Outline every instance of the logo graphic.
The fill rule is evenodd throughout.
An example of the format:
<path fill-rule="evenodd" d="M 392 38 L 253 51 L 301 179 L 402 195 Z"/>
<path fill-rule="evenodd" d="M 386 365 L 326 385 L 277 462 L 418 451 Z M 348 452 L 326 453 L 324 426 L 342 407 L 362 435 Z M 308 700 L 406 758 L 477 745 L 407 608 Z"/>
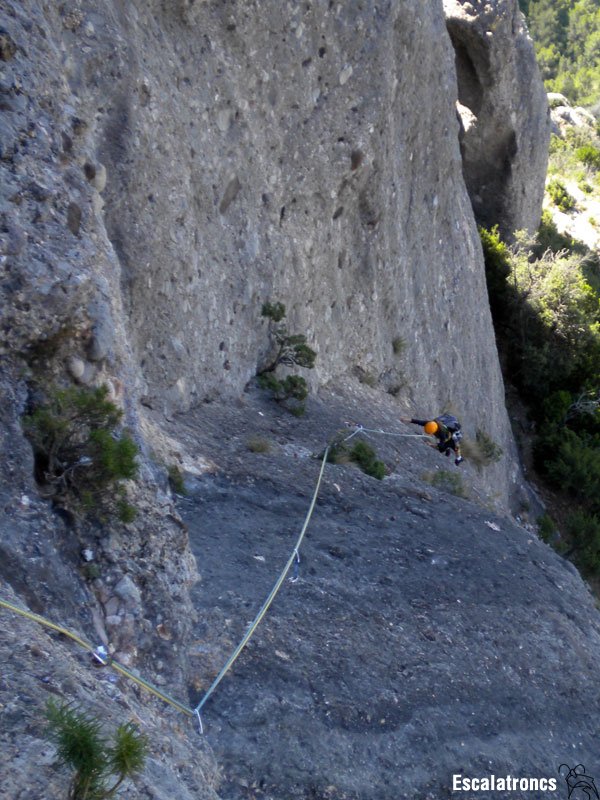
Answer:
<path fill-rule="evenodd" d="M 568 789 L 567 800 L 600 800 L 600 796 L 596 787 L 594 778 L 585 774 L 585 766 L 579 763 L 575 767 L 571 768 L 566 764 L 561 764 L 558 769 L 558 773 L 565 779 Z"/>

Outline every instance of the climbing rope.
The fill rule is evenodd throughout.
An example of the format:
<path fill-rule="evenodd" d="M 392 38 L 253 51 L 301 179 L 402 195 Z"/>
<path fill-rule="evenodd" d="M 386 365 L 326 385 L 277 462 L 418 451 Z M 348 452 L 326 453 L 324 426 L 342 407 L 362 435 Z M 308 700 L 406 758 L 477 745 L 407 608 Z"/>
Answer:
<path fill-rule="evenodd" d="M 314 510 L 329 451 L 329 445 L 323 454 L 320 471 L 311 502 L 299 536 L 288 560 L 276 583 L 244 636 L 213 682 L 200 702 L 194 709 L 170 696 L 143 678 L 134 674 L 112 658 L 106 657 L 102 648 L 95 648 L 81 637 L 66 628 L 51 621 L 41 615 L 28 611 L 0 598 L 0 607 L 22 616 L 69 638 L 89 653 L 101 663 L 133 681 L 139 686 L 186 715 L 198 718 L 201 733 L 203 731 L 200 711 L 243 650 L 268 610 L 292 566 L 295 565 L 294 579 L 297 579 L 297 568 L 299 561 L 299 550 Z"/>
<path fill-rule="evenodd" d="M 292 566 L 294 566 L 293 576 L 290 580 L 294 582 L 298 579 L 299 551 L 312 516 L 320 488 L 329 452 L 336 444 L 345 443 L 358 434 L 377 434 L 398 437 L 431 438 L 424 434 L 406 434 L 368 428 L 356 423 L 353 431 L 346 437 L 335 440 L 326 447 L 322 457 L 320 470 L 308 511 L 293 550 L 275 584 L 243 637 L 214 680 L 199 703 L 193 708 L 173 698 L 143 678 L 133 673 L 108 655 L 103 648 L 95 648 L 81 637 L 64 627 L 52 622 L 41 615 L 28 611 L 0 598 L 0 607 L 22 616 L 67 637 L 84 649 L 105 666 L 109 667 L 134 682 L 140 687 L 186 715 L 198 719 L 201 734 L 203 730 L 200 712 L 239 656 L 263 619 L 281 587 Z"/>
<path fill-rule="evenodd" d="M 327 446 L 323 454 L 320 471 L 311 502 L 300 533 L 293 550 L 285 566 L 272 589 L 246 633 L 211 685 L 194 710 L 199 715 L 201 710 L 236 660 L 252 636 L 274 599 L 294 562 L 299 559 L 298 553 L 315 506 L 330 448 Z"/>
<path fill-rule="evenodd" d="M 427 434 L 410 434 L 387 431 L 380 429 L 370 429 L 358 424 L 357 424 L 354 431 L 345 441 L 351 438 L 358 433 L 372 433 L 394 437 L 411 438 L 421 438 L 431 439 L 435 438 Z"/>
<path fill-rule="evenodd" d="M 68 629 L 54 623 L 42 616 L 26 610 L 0 598 L 0 606 L 24 617 L 36 622 L 69 638 L 74 641 L 87 651 L 102 664 L 109 667 L 133 681 L 141 687 L 178 710 L 190 716 L 194 716 L 194 710 L 173 698 L 144 679 L 134 674 L 122 665 L 111 658 L 104 658 L 99 648 L 95 648 L 79 636 Z"/>

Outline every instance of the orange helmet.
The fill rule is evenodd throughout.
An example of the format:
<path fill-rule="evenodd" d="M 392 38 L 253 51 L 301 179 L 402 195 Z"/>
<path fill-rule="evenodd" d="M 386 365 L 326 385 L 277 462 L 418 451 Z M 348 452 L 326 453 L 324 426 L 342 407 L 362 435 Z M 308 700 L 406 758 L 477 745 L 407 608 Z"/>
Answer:
<path fill-rule="evenodd" d="M 432 435 L 436 433 L 439 429 L 439 424 L 435 421 L 428 421 L 424 426 L 425 433 Z"/>

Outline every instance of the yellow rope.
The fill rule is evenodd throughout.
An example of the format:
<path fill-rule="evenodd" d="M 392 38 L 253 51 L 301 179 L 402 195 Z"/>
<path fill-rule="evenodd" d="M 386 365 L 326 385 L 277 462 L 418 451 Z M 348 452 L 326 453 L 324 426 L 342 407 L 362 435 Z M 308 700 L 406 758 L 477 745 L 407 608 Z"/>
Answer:
<path fill-rule="evenodd" d="M 111 659 L 106 661 L 97 654 L 93 646 L 74 633 L 63 627 L 54 623 L 42 616 L 21 608 L 7 601 L 0 599 L 0 606 L 64 635 L 74 641 L 104 664 L 125 676 L 173 707 L 190 716 L 196 715 L 192 709 L 174 699 L 143 679 L 133 674 L 117 662 Z"/>
<path fill-rule="evenodd" d="M 24 617 L 39 623 L 68 637 L 90 652 L 94 654 L 94 648 L 78 636 L 65 628 L 54 623 L 39 615 L 16 606 L 4 600 L 0 599 L 0 606 L 10 610 Z"/>
<path fill-rule="evenodd" d="M 309 509 L 305 518 L 303 526 L 294 548 L 284 568 L 271 592 L 265 601 L 247 632 L 207 691 L 200 703 L 193 709 L 169 696 L 142 678 L 135 675 L 119 663 L 111 659 L 106 660 L 97 653 L 93 646 L 77 635 L 65 628 L 54 623 L 42 616 L 26 610 L 0 598 L 0 606 L 66 636 L 78 644 L 102 663 L 133 681 L 141 687 L 173 707 L 189 716 L 200 716 L 199 712 L 238 657 L 265 615 L 279 590 L 297 555 L 314 510 L 325 468 L 330 447 L 324 450 L 320 471 Z"/>

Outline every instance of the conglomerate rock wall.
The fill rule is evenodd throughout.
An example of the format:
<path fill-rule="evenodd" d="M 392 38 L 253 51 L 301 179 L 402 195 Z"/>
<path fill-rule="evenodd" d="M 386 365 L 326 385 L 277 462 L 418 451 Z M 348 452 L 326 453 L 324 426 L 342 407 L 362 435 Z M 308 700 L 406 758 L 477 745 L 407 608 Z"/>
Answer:
<path fill-rule="evenodd" d="M 478 222 L 487 227 L 498 225 L 504 237 L 510 239 L 516 230 L 525 229 L 534 233 L 539 225 L 544 188 L 551 123 L 546 95 L 539 73 L 532 44 L 517 0 L 443 0 L 448 29 L 455 50 L 458 87 L 458 109 L 461 122 L 461 145 L 465 180 Z"/>
<path fill-rule="evenodd" d="M 455 109 L 456 79 L 441 3 L 402 2 L 354 5 L 339 3 L 156 3 L 8 3 L 17 53 L 3 66 L 11 106 L 3 142 L 5 163 L 15 165 L 3 192 L 12 267 L 26 306 L 9 319 L 12 346 L 53 334 L 84 309 L 91 335 L 81 356 L 88 374 L 115 358 L 129 393 L 160 409 L 174 410 L 222 392 L 236 393 L 255 373 L 268 339 L 261 304 L 271 298 L 286 303 L 291 328 L 306 334 L 319 353 L 313 380 L 320 383 L 355 369 L 388 388 L 399 389 L 424 412 L 449 403 L 468 415 L 485 403 L 496 434 L 505 426 L 501 383 L 486 300 L 480 250 L 462 174 Z M 406 343 L 401 367 L 391 344 L 400 338 Z"/>
<path fill-rule="evenodd" d="M 3 0 L 0 11 L 0 341 L 2 410 L 0 432 L 3 547 L 0 577 L 4 593 L 82 632 L 91 615 L 95 634 L 130 664 L 139 663 L 176 691 L 187 685 L 183 649 L 194 621 L 188 590 L 196 575 L 185 537 L 151 460 L 144 460 L 139 520 L 124 531 L 87 526 L 75 536 L 36 493 L 30 451 L 19 426 L 32 384 L 71 379 L 84 386 L 106 383 L 147 456 L 161 447 L 160 418 L 207 400 L 238 397 L 265 359 L 270 337 L 260 309 L 267 299 L 284 302 L 291 331 L 305 334 L 318 355 L 312 386 L 360 381 L 397 397 L 399 412 L 426 415 L 446 408 L 459 414 L 471 435 L 480 427 L 505 450 L 505 459 L 486 474 L 500 504 L 510 496 L 517 472 L 486 293 L 482 256 L 461 160 L 455 57 L 441 1 L 287 2 L 272 0 Z M 94 550 L 101 577 L 84 579 L 79 546 Z M 153 797 L 177 795 L 156 778 Z M 70 669 L 67 657 L 56 654 L 57 671 Z M 82 698 L 75 688 L 62 684 L 56 692 Z M 27 659 L 14 661 L 16 681 Z M 534 198 L 540 187 L 522 185 Z"/>
<path fill-rule="evenodd" d="M 379 3 L 297 2 L 88 2 L 52 3 L 7 1 L 6 10 L 7 47 L 3 64 L 2 157 L 7 176 L 1 196 L 6 245 L 2 313 L 4 352 L 38 353 L 41 343 L 61 342 L 53 362 L 83 382 L 106 380 L 127 406 L 129 421 L 135 428 L 141 404 L 168 414 L 207 399 L 238 394 L 264 360 L 269 334 L 260 310 L 267 299 L 284 302 L 291 331 L 305 334 L 318 354 L 312 386 L 334 379 L 360 379 L 391 393 L 421 416 L 451 408 L 473 432 L 481 427 L 509 453 L 511 440 L 487 299 L 481 250 L 461 167 L 455 60 L 441 2 L 425 4 L 412 0 Z M 536 200 L 518 205 L 516 226 L 530 224 L 543 177 L 533 172 L 519 191 Z M 509 457 L 494 479 L 503 498 L 513 477 Z M 526 128 L 525 96 L 541 89 L 528 83 L 519 96 L 524 109 L 510 124 Z M 513 43 L 504 35 L 509 62 Z"/>

